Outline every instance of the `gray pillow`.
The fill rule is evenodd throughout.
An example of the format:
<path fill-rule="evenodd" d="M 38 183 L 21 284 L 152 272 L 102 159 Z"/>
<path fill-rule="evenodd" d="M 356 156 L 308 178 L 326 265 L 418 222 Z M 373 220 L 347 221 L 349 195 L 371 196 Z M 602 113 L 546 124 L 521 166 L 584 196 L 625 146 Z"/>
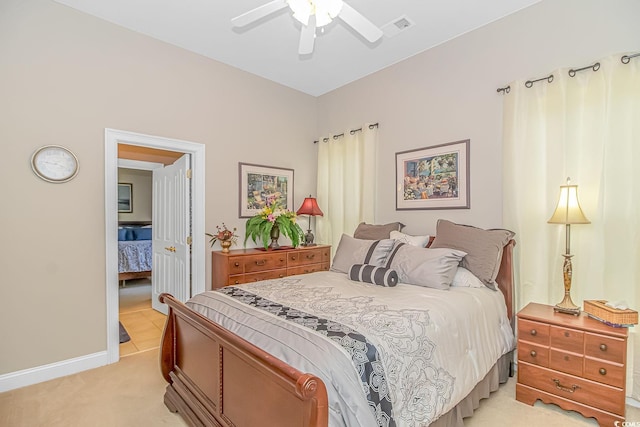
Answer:
<path fill-rule="evenodd" d="M 376 266 L 385 266 L 387 257 L 393 246 L 394 240 L 390 239 L 376 240 L 368 240 L 356 239 L 343 233 L 331 265 L 331 270 L 348 274 L 352 265 L 357 264 L 368 264 Z"/>
<path fill-rule="evenodd" d="M 392 257 L 387 265 L 388 268 L 391 268 L 398 273 L 398 282 L 444 290 L 449 289 L 457 270 L 460 260 L 465 256 L 465 252 L 453 249 L 446 248 L 436 249 L 422 248 L 398 242 L 392 252 Z"/>
<path fill-rule="evenodd" d="M 358 226 L 354 232 L 354 238 L 358 239 L 373 240 L 390 239 L 390 231 L 400 231 L 404 226 L 404 224 L 397 222 L 381 225 L 367 224 L 363 222 L 358 225 Z"/>
<path fill-rule="evenodd" d="M 493 229 L 487 230 L 467 225 L 456 224 L 447 220 L 439 219 L 437 225 L 436 236 L 430 248 L 450 248 L 463 251 L 467 253 L 460 265 L 469 270 L 491 289 L 496 290 L 495 280 L 499 270 L 504 246 L 514 237 L 515 233 L 509 230 L 501 229 Z"/>
<path fill-rule="evenodd" d="M 354 281 L 365 282 L 386 287 L 396 287 L 398 280 L 397 272 L 391 269 L 383 267 L 379 267 L 368 264 L 355 264 L 350 268 L 349 275 L 350 280 Z"/>

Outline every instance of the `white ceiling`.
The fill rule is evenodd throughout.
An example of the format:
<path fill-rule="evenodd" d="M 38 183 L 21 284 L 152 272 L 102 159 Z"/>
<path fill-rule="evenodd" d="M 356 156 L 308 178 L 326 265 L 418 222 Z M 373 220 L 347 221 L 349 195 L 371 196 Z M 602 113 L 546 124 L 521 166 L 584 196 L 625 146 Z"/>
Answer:
<path fill-rule="evenodd" d="M 271 0 L 53 0 L 92 15 L 260 76 L 317 97 L 342 86 L 540 1 L 532 0 L 345 0 L 355 9 L 381 28 L 403 17 L 415 24 L 391 37 L 386 35 L 374 44 L 368 42 L 339 19 L 326 26 L 323 33 L 318 30 L 313 55 L 298 55 L 300 24 L 292 18 L 288 7 L 242 29 L 233 28 L 230 22 L 232 18 Z"/>

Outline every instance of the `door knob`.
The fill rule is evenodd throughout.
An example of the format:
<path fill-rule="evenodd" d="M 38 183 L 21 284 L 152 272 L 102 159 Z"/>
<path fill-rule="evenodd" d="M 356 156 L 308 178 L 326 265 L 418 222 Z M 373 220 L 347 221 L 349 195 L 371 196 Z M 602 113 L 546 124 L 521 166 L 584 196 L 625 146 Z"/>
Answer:
<path fill-rule="evenodd" d="M 165 247 L 165 250 L 172 252 L 176 253 L 174 252 L 176 252 L 176 248 L 172 246 L 168 247 Z"/>

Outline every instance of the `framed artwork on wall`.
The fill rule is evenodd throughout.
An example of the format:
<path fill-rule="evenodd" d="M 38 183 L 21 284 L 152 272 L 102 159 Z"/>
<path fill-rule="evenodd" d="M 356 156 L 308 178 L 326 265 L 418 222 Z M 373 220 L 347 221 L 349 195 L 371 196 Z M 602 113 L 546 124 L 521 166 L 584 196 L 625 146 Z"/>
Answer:
<path fill-rule="evenodd" d="M 470 139 L 396 153 L 396 210 L 457 209 L 470 209 L 469 150 Z"/>
<path fill-rule="evenodd" d="M 248 218 L 257 214 L 268 204 L 275 202 L 283 209 L 293 210 L 293 198 L 294 170 L 285 168 L 243 163 L 239 163 L 239 217 L 244 218 Z"/>
<path fill-rule="evenodd" d="M 118 213 L 132 213 L 132 183 L 118 183 Z"/>

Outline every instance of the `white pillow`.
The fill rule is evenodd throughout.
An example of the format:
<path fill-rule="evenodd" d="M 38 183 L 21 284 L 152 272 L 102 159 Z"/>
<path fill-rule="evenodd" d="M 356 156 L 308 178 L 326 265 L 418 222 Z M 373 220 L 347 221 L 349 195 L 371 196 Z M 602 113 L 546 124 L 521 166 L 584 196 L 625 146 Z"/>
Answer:
<path fill-rule="evenodd" d="M 467 269 L 463 267 L 458 267 L 452 282 L 451 285 L 453 287 L 460 287 L 481 288 L 485 287 L 484 283 L 476 276 Z"/>
<path fill-rule="evenodd" d="M 414 236 L 397 231 L 390 231 L 390 238 L 410 245 L 425 248 L 429 241 L 430 237 L 429 235 L 419 236 Z"/>
<path fill-rule="evenodd" d="M 465 252 L 453 249 L 444 248 L 436 249 L 419 248 L 411 245 L 396 242 L 394 248 L 389 256 L 390 262 L 387 263 L 387 267 L 393 269 L 398 273 L 398 282 L 444 290 L 449 289 L 460 261 L 466 254 Z"/>

